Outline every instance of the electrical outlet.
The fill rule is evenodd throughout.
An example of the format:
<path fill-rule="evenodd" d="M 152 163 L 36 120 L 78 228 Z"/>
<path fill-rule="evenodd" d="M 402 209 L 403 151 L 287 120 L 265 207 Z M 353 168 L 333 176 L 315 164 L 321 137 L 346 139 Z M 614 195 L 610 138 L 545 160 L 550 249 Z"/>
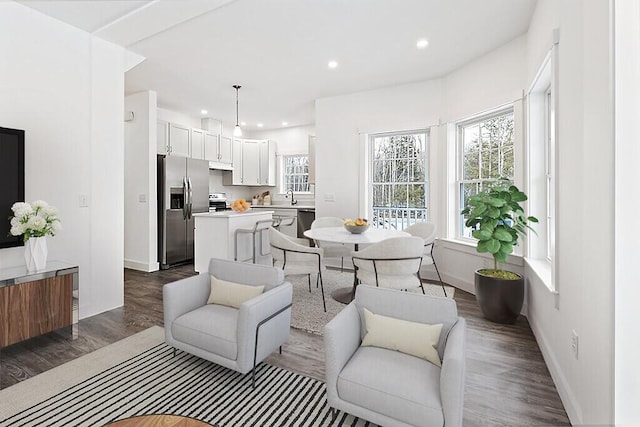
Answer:
<path fill-rule="evenodd" d="M 87 195 L 80 195 L 79 198 L 79 207 L 88 207 L 89 205 L 89 199 Z"/>
<path fill-rule="evenodd" d="M 578 359 L 579 351 L 579 339 L 578 335 L 575 330 L 572 330 L 571 341 L 571 349 L 574 356 L 576 360 Z"/>
<path fill-rule="evenodd" d="M 335 195 L 332 193 L 325 193 L 324 197 L 324 201 L 330 202 L 334 202 L 335 200 Z"/>
<path fill-rule="evenodd" d="M 145 203 L 147 202 L 147 198 L 146 194 L 139 194 L 139 202 L 141 203 Z"/>

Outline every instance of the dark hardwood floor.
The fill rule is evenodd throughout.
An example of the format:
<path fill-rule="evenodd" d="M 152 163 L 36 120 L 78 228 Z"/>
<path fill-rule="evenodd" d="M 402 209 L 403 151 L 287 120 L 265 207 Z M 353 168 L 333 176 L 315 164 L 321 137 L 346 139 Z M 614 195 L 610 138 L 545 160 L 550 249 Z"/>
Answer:
<path fill-rule="evenodd" d="M 460 314 L 467 320 L 467 353 L 464 426 L 562 426 L 570 424 L 558 394 L 527 321 L 521 316 L 515 325 L 501 325 L 492 323 L 482 318 L 473 295 L 457 289 L 455 296 Z M 194 274 L 192 264 L 154 273 L 125 270 L 125 303 L 123 307 L 79 321 L 79 339 L 72 340 L 65 334 L 50 333 L 0 350 L 0 390 L 154 325 L 163 325 L 162 304 L 162 285 Z M 320 379 L 324 379 L 324 358 L 322 337 L 292 329 L 289 342 L 284 346 L 282 356 L 276 353 L 268 358 L 268 362 Z"/>

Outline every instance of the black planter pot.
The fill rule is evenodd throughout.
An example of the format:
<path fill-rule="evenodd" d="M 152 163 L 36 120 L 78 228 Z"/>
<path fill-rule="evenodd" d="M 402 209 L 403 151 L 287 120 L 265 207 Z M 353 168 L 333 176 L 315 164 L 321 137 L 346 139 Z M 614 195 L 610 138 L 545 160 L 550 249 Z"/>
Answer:
<path fill-rule="evenodd" d="M 496 323 L 510 324 L 515 323 L 522 308 L 524 297 L 524 279 L 520 274 L 518 279 L 506 279 L 496 278 L 480 274 L 478 269 L 475 273 L 475 280 L 476 298 L 485 318 Z"/>

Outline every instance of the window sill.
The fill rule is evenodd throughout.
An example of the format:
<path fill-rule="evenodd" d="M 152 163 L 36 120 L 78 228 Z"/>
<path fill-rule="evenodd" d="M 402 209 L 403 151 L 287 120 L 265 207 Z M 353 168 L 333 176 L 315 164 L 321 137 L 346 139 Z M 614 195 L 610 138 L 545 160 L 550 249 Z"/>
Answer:
<path fill-rule="evenodd" d="M 558 293 L 553 284 L 553 278 L 552 269 L 550 261 L 543 259 L 525 258 L 525 263 L 550 292 L 557 295 Z"/>
<path fill-rule="evenodd" d="M 484 253 L 478 253 L 476 249 L 476 242 L 467 239 L 463 240 L 461 239 L 439 238 L 437 242 L 441 242 L 442 246 L 457 251 L 475 255 L 476 256 L 492 260 L 493 258 L 490 254 Z M 522 267 L 524 265 L 522 255 L 515 253 L 508 256 L 506 264 L 508 264 Z"/>

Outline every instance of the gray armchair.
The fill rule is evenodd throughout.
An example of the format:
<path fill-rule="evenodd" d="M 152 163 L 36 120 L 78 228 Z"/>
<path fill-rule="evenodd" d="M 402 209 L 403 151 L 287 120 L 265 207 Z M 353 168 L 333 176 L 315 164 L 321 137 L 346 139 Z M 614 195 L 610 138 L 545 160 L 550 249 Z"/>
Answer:
<path fill-rule="evenodd" d="M 252 383 L 255 387 L 255 366 L 288 340 L 290 332 L 290 326 L 292 295 L 292 285 L 288 282 L 284 282 L 282 271 L 269 266 L 216 259 L 211 259 L 208 272 L 164 285 L 163 292 L 165 339 L 168 345 L 244 374 L 252 370 Z M 239 309 L 227 306 L 207 303 L 211 288 L 210 283 L 210 273 L 219 279 L 255 286 L 265 285 L 263 293 L 241 304 Z"/>
<path fill-rule="evenodd" d="M 328 404 L 333 410 L 337 409 L 386 427 L 431 426 L 462 426 L 465 371 L 465 320 L 457 315 L 456 303 L 449 299 L 362 285 L 357 287 L 355 300 L 325 326 L 324 337 L 326 360 L 326 380 Z M 444 325 L 436 349 L 443 365 L 439 367 L 423 359 L 399 352 L 378 347 L 359 347 L 366 332 L 363 317 L 363 307 L 377 314 L 415 322 Z"/>

